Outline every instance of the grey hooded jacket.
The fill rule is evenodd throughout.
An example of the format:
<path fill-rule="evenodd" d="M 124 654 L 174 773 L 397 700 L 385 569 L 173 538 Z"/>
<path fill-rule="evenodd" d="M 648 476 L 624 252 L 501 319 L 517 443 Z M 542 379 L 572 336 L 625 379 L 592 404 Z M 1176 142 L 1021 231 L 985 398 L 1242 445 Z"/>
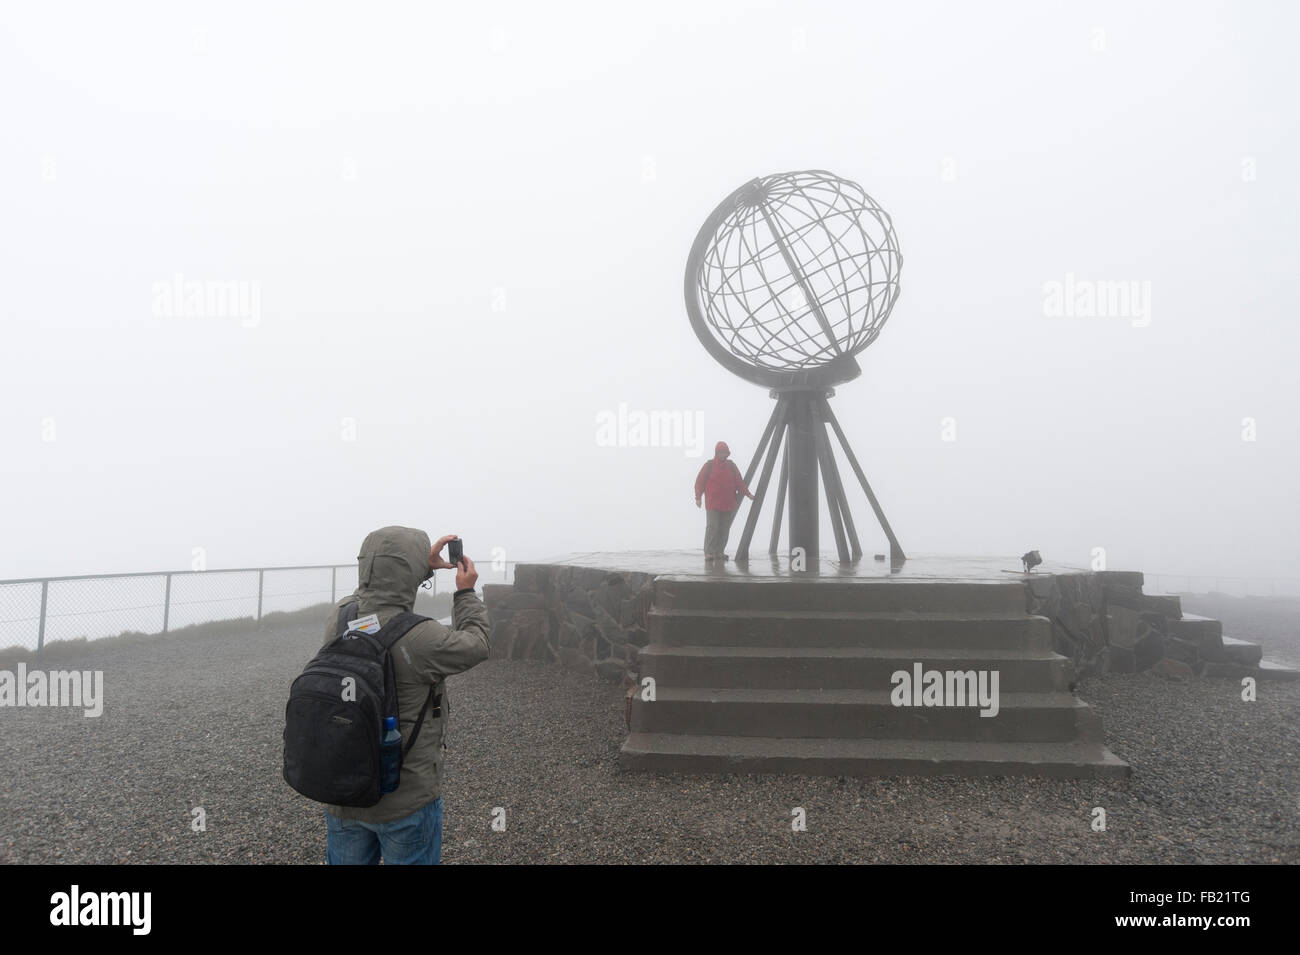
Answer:
<path fill-rule="evenodd" d="M 489 623 L 487 610 L 475 594 L 467 591 L 454 597 L 452 629 L 432 619 L 416 625 L 393 646 L 392 653 L 399 703 L 399 726 L 404 742 L 409 740 L 432 683 L 438 684 L 442 698 L 441 717 L 427 715 L 414 747 L 405 755 L 398 788 L 371 807 L 325 807 L 336 817 L 375 823 L 390 822 L 408 816 L 441 796 L 444 727 L 449 708 L 445 677 L 470 669 L 489 657 Z M 412 611 L 418 586 L 429 577 L 430 538 L 424 531 L 392 525 L 375 531 L 366 536 L 358 556 L 358 587 L 352 596 L 341 599 L 325 626 L 324 645 L 337 638 L 338 610 L 354 598 L 358 600 L 357 617 L 375 613 L 382 625 L 399 612 Z"/>

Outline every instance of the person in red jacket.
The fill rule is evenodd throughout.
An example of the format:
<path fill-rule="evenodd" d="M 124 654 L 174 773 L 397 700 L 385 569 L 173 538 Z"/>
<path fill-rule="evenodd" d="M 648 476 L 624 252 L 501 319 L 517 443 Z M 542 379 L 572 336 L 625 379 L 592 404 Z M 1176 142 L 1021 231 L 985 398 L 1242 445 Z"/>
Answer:
<path fill-rule="evenodd" d="M 695 481 L 695 502 L 698 509 L 703 496 L 706 513 L 706 528 L 704 546 L 706 560 L 727 560 L 728 556 L 724 552 L 731 525 L 738 511 L 741 496 L 753 498 L 736 464 L 729 459 L 730 452 L 726 443 L 720 440 L 715 447 L 715 456 L 703 465 Z"/>

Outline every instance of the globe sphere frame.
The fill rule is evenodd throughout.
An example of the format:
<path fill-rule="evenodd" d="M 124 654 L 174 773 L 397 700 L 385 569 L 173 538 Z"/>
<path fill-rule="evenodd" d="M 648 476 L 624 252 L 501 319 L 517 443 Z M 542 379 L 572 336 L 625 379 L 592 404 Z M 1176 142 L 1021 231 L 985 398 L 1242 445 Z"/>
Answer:
<path fill-rule="evenodd" d="M 767 387 L 831 387 L 861 375 L 855 356 L 875 341 L 899 296 L 902 258 L 892 220 L 884 209 L 858 184 L 823 170 L 805 170 L 756 178 L 740 186 L 718 205 L 698 232 L 687 261 L 684 289 L 688 316 L 699 341 L 720 364 L 739 377 Z"/>

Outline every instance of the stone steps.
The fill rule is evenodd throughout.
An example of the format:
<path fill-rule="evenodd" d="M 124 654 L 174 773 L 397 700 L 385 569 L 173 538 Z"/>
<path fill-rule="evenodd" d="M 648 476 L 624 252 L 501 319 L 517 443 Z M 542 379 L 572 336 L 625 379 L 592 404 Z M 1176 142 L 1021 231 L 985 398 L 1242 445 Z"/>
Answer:
<path fill-rule="evenodd" d="M 1190 614 L 1183 614 L 1181 618 L 1170 621 L 1170 634 L 1165 644 L 1166 655 L 1187 663 L 1195 663 L 1219 654 L 1223 646 L 1223 630 L 1221 621 Z"/>
<path fill-rule="evenodd" d="M 659 577 L 646 619 L 649 643 L 638 655 L 639 677 L 654 679 L 654 700 L 632 696 L 631 734 L 619 757 L 626 768 L 681 772 L 799 772 L 854 775 L 897 773 L 1030 774 L 1089 777 L 1126 774 L 1128 766 L 1107 751 L 1097 712 L 1068 692 L 1074 681 L 1073 663 L 1052 650 L 1051 621 L 1028 613 L 1024 583 L 926 580 L 742 579 Z M 924 706 L 910 693 L 904 705 L 895 705 L 894 674 L 902 671 L 914 679 L 918 664 L 921 672 L 998 674 L 997 714 L 982 716 L 978 700 L 948 699 L 943 706 Z"/>
<path fill-rule="evenodd" d="M 891 675 L 921 662 L 924 670 L 998 670 L 1001 685 L 1042 687 L 1055 691 L 1067 692 L 1074 681 L 1073 667 L 1068 659 L 1049 650 L 1008 648 L 930 648 L 835 646 L 678 646 L 651 643 L 639 654 L 640 674 L 666 686 L 732 688 L 754 686 L 778 686 L 797 689 L 829 689 L 892 685 Z"/>
<path fill-rule="evenodd" d="M 1172 595 L 1144 594 L 1130 586 L 1109 593 L 1109 669 L 1113 672 L 1132 672 L 1153 668 L 1172 679 L 1185 680 L 1194 675 L 1237 678 L 1244 676 L 1279 680 L 1300 679 L 1300 672 L 1293 677 L 1289 668 L 1270 665 L 1267 673 L 1261 671 L 1263 648 L 1256 643 L 1224 637 L 1222 621 L 1182 612 L 1180 596 Z"/>
<path fill-rule="evenodd" d="M 1256 669 L 1256 673 L 1252 674 L 1263 680 L 1286 682 L 1294 682 L 1300 680 L 1300 670 L 1286 667 L 1263 659 Z"/>
<path fill-rule="evenodd" d="M 1153 612 L 1172 619 L 1178 619 L 1183 615 L 1181 607 L 1181 596 L 1175 595 L 1144 593 L 1139 593 L 1135 596 L 1119 594 L 1112 596 L 1110 602 L 1112 606 L 1125 606 L 1148 612 Z"/>
<path fill-rule="evenodd" d="M 1019 611 L 952 612 L 878 611 L 842 611 L 800 610 L 791 612 L 746 609 L 726 610 L 651 608 L 647 615 L 647 630 L 650 642 L 672 645 L 747 646 L 942 648 L 956 646 L 987 649 L 1051 650 L 1051 624 L 1046 618 L 1026 615 L 1022 599 Z"/>
<path fill-rule="evenodd" d="M 994 716 L 984 717 L 977 706 L 894 706 L 889 690 L 657 687 L 655 702 L 633 708 L 631 732 L 798 738 L 878 738 L 1000 742 L 1035 742 L 1102 741 L 1100 720 L 1093 709 L 1069 693 L 999 693 L 999 709 Z"/>
<path fill-rule="evenodd" d="M 1259 644 L 1223 636 L 1221 645 L 1216 651 L 1209 654 L 1203 654 L 1203 658 L 1209 662 L 1237 664 L 1243 666 L 1258 666 L 1261 662 L 1263 653 L 1262 648 Z"/>
<path fill-rule="evenodd" d="M 622 749 L 621 762 L 626 769 L 672 773 L 774 773 L 845 776 L 912 775 L 1035 776 L 1063 778 L 1126 778 L 1130 767 L 1098 743 L 959 742 L 936 740 L 739 738 L 731 736 L 632 733 Z"/>
<path fill-rule="evenodd" d="M 1260 644 L 1224 636 L 1222 623 L 1218 620 L 1184 613 L 1180 619 L 1170 621 L 1170 636 L 1165 640 L 1165 655 L 1190 665 L 1205 676 L 1218 676 L 1259 675 L 1248 670 L 1260 668 L 1263 662 L 1263 648 Z M 1264 678 L 1289 679 L 1287 668 L 1270 665 L 1270 671 Z"/>
<path fill-rule="evenodd" d="M 655 578 L 654 606 L 660 610 L 683 609 L 741 611 L 772 611 L 787 613 L 842 611 L 858 613 L 979 613 L 998 612 L 1025 613 L 1026 600 L 1022 583 L 871 579 L 839 579 L 831 577 L 805 579 L 748 577 L 729 580 L 716 578 L 668 575 Z"/>

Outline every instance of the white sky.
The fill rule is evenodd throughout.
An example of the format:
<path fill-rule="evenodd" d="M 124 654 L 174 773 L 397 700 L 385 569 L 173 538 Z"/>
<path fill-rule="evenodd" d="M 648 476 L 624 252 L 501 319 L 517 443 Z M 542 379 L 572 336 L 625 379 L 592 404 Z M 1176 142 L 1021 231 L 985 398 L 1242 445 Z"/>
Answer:
<path fill-rule="evenodd" d="M 1300 577 L 1297 483 L 1297 155 L 1295 6 L 1283 3 L 650 3 L 646 4 L 8 4 L 0 16 L 0 312 L 7 358 L 0 394 L 4 463 L 0 577 L 186 568 L 200 546 L 210 567 L 350 561 L 367 530 L 391 522 L 462 534 L 473 558 L 532 559 L 572 550 L 699 548 L 704 524 L 690 497 L 699 460 L 676 448 L 600 447 L 596 415 L 620 407 L 704 415 L 706 446 L 725 438 L 744 467 L 772 407 L 765 391 L 723 372 L 694 340 L 681 299 L 684 260 L 701 221 L 734 187 L 759 174 L 820 167 L 857 181 L 892 214 L 903 252 L 902 294 L 887 327 L 833 402 L 907 551 L 1012 554 L 1038 547 L 1047 559 L 1083 565 L 1100 545 L 1112 570 Z M 1043 284 L 1070 274 L 1078 280 L 1150 282 L 1150 320 L 1045 316 Z M 259 320 L 154 314 L 154 284 L 184 279 L 255 283 Z M 852 497 L 868 551 L 883 547 L 861 494 Z M 945 417 L 955 418 L 957 441 L 940 439 Z M 1256 441 L 1242 441 L 1243 418 L 1256 420 Z"/>

